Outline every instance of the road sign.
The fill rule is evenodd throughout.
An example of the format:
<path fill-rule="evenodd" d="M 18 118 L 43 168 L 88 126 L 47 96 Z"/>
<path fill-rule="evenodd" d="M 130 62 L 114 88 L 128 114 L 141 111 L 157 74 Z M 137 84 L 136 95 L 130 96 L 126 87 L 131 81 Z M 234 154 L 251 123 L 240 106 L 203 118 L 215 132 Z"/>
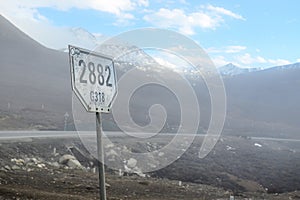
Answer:
<path fill-rule="evenodd" d="M 69 54 L 71 69 L 72 86 L 73 90 L 80 101 L 88 112 L 110 112 L 113 101 L 117 93 L 116 78 L 115 72 L 114 63 L 113 59 L 108 56 L 104 55 L 77 47 L 69 45 Z"/>
<path fill-rule="evenodd" d="M 100 112 L 110 112 L 112 104 L 117 92 L 116 82 L 116 78 L 113 59 L 105 55 L 94 52 L 89 51 L 81 48 L 69 45 L 69 57 L 71 70 L 72 88 L 78 98 L 88 112 L 96 112 L 96 124 L 97 144 L 98 160 L 99 186 L 100 200 L 106 200 L 105 175 L 104 157 L 102 140 L 101 121 Z"/>

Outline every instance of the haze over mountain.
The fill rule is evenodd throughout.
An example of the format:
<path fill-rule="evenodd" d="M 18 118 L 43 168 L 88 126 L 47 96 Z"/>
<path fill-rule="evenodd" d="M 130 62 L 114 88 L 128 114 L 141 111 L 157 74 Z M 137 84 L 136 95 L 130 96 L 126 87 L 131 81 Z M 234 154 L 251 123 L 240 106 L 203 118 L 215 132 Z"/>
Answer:
<path fill-rule="evenodd" d="M 47 48 L 38 43 L 12 25 L 12 24 L 0 15 L 0 92 L 1 96 L 0 101 L 0 112 L 10 109 L 16 112 L 24 112 L 24 109 L 30 110 L 47 111 L 38 116 L 42 120 L 46 115 L 61 116 L 59 119 L 52 118 L 54 122 L 62 120 L 65 112 L 71 113 L 71 88 L 68 57 L 67 53 Z M 300 84 L 300 63 L 272 68 L 264 70 L 254 70 L 250 73 L 251 70 L 238 70 L 231 64 L 221 69 L 221 73 L 224 75 L 224 81 L 227 97 L 227 113 L 224 133 L 228 134 L 243 135 L 294 137 L 299 137 L 300 125 L 299 121 L 300 111 L 300 92 L 299 88 Z M 200 124 L 204 131 L 207 127 L 210 116 L 210 104 L 208 91 L 202 79 L 196 81 L 195 86 L 196 93 L 201 103 L 201 119 L 205 120 Z M 179 119 L 177 115 L 173 113 L 178 104 L 177 100 L 170 100 L 172 94 L 170 94 L 162 88 L 149 87 L 148 90 L 160 97 L 161 103 L 165 105 L 170 117 L 167 121 L 171 124 L 177 124 Z M 147 124 L 147 109 L 151 104 L 156 103 L 157 99 L 145 97 L 149 93 L 141 91 L 136 100 L 132 103 L 136 105 L 133 110 L 141 124 Z"/>
<path fill-rule="evenodd" d="M 263 132 L 268 130 L 270 132 L 278 132 L 284 135 L 288 132 L 292 132 L 296 133 L 299 128 L 299 122 L 298 117 L 300 113 L 300 108 L 299 104 L 300 96 L 299 88 L 300 80 L 300 68 L 286 67 L 287 68 L 276 67 L 271 69 L 244 74 L 226 79 L 224 79 L 227 93 L 228 107 L 228 115 L 237 121 L 235 124 L 237 127 L 240 123 L 240 130 L 248 127 L 249 131 L 256 131 Z M 237 122 L 241 119 L 248 121 L 246 124 Z"/>
<path fill-rule="evenodd" d="M 8 101 L 14 109 L 19 109 L 28 107 L 37 109 L 41 108 L 43 104 L 47 110 L 53 110 L 56 112 L 65 112 L 71 108 L 69 104 L 71 92 L 70 88 L 70 80 L 68 76 L 69 72 L 68 63 L 68 58 L 67 54 L 54 50 L 49 49 L 36 42 L 15 27 L 0 15 L 0 48 L 1 62 L 0 67 L 1 71 L 0 86 L 1 95 L 0 108 L 8 107 L 7 106 Z"/>

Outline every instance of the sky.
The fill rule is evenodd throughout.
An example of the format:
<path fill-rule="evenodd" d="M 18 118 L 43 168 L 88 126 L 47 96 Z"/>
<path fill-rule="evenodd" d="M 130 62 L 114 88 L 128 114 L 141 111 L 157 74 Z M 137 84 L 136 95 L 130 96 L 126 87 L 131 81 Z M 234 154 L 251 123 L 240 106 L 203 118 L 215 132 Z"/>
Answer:
<path fill-rule="evenodd" d="M 148 27 L 162 28 L 176 31 L 194 40 L 203 48 L 218 67 L 231 63 L 241 67 L 259 67 L 263 68 L 300 62 L 300 16 L 299 12 L 300 1 L 294 0 L 283 1 L 279 0 L 239 0 L 205 0 L 201 1 L 175 0 L 87 0 L 41 0 L 1 0 L 0 13 L 20 29 L 34 39 L 48 47 L 56 49 L 62 49 L 69 43 L 76 43 L 83 46 L 88 46 L 97 41 L 134 29 Z"/>

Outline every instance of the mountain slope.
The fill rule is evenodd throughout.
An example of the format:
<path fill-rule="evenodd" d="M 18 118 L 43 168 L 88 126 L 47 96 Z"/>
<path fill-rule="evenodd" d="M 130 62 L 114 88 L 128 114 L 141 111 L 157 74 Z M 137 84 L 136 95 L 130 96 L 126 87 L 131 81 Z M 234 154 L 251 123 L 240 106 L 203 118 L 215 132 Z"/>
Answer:
<path fill-rule="evenodd" d="M 266 131 L 271 132 L 276 132 L 284 135 L 291 132 L 298 133 L 300 127 L 298 117 L 300 114 L 300 92 L 299 88 L 300 82 L 300 68 L 289 68 L 283 69 L 274 67 L 270 69 L 256 72 L 243 74 L 229 78 L 224 79 L 227 93 L 228 107 L 229 122 L 228 126 L 235 127 L 236 131 L 241 130 L 245 130 L 262 133 Z M 298 138 L 300 134 L 297 134 Z"/>
<path fill-rule="evenodd" d="M 1 46 L 0 51 L 0 56 L 1 60 L 0 67 L 1 72 L 0 76 L 0 91 L 1 95 L 0 104 L 0 108 L 6 107 L 8 103 L 10 104 L 12 109 L 22 109 L 30 107 L 31 108 L 39 109 L 43 106 L 46 110 L 51 110 L 55 112 L 65 112 L 66 110 L 70 110 L 70 98 L 71 92 L 69 74 L 69 68 L 67 54 L 56 51 L 46 48 L 33 40 L 14 26 L 8 21 L 4 17 L 0 16 L 0 42 Z"/>

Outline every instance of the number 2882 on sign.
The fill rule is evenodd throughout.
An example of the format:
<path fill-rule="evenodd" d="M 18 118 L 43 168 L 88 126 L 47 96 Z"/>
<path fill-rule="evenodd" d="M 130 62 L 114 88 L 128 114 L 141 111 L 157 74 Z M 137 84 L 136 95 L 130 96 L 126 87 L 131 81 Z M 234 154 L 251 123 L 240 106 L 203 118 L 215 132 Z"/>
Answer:
<path fill-rule="evenodd" d="M 70 49 L 71 70 L 72 74 L 72 81 L 73 89 L 75 93 L 86 109 L 91 112 L 108 112 L 110 109 L 113 100 L 116 94 L 116 84 L 114 64 L 112 59 L 96 53 L 92 53 L 82 49 L 74 47 L 74 49 Z"/>

